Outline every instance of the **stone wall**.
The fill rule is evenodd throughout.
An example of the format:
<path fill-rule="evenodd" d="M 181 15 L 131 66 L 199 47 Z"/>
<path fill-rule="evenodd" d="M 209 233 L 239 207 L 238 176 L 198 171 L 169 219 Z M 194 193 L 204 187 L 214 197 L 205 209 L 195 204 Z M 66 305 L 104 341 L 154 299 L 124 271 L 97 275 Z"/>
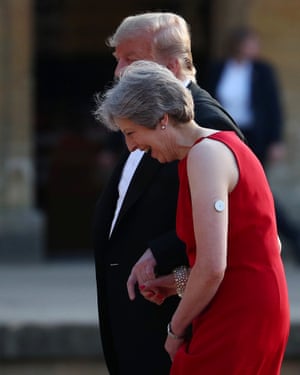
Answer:
<path fill-rule="evenodd" d="M 299 213 L 300 207 L 300 109 L 299 101 L 300 97 L 300 52 L 298 47 L 300 35 L 300 22 L 299 1 L 295 0 L 287 0 L 283 1 L 275 0 L 255 0 L 249 9 L 248 22 L 252 25 L 257 28 L 261 35 L 263 44 L 263 54 L 268 59 L 276 66 L 279 76 L 282 92 L 282 98 L 285 111 L 285 136 L 287 151 L 286 157 L 284 161 L 278 165 L 270 169 L 269 177 L 274 190 L 281 194 L 281 199 L 289 211 L 291 216 L 300 223 Z"/>
<path fill-rule="evenodd" d="M 2 0 L 0 4 L 0 260 L 36 260 L 42 258 L 43 226 L 43 220 L 39 213 L 34 211 L 33 204 L 34 181 L 32 155 L 33 136 L 32 115 L 32 41 L 32 5 L 31 0 Z"/>
<path fill-rule="evenodd" d="M 59 17 L 53 13 L 55 30 L 51 29 L 52 23 L 47 23 L 49 30 L 44 30 L 44 37 L 37 43 L 33 31 L 35 8 L 39 5 L 50 6 L 51 2 L 33 2 L 33 0 L 1 0 L 0 5 L 0 255 L 9 257 L 17 249 L 26 259 L 32 248 L 39 254 L 43 235 L 43 219 L 34 209 L 34 187 L 35 183 L 33 150 L 34 146 L 33 111 L 34 94 L 33 57 L 38 48 L 48 53 L 51 48 L 70 56 L 78 54 L 77 47 L 85 53 L 107 53 L 104 40 L 124 16 L 147 9 L 168 8 L 168 1 L 156 0 L 132 0 L 125 2 L 115 11 L 113 2 L 104 8 L 99 1 L 86 0 L 83 6 L 79 0 L 67 0 L 63 2 L 55 3 L 64 8 Z M 211 51 L 216 56 L 220 53 L 226 33 L 231 27 L 244 23 L 249 23 L 257 28 L 261 35 L 264 54 L 277 68 L 282 88 L 282 95 L 286 116 L 285 136 L 287 148 L 286 160 L 270 169 L 269 176 L 273 189 L 278 192 L 293 218 L 300 223 L 298 215 L 300 204 L 300 125 L 300 107 L 298 103 L 300 96 L 300 70 L 299 57 L 300 16 L 298 0 L 214 0 L 211 11 Z M 192 25 L 194 45 L 194 50 L 202 49 L 202 20 L 199 14 L 199 7 L 206 5 L 206 1 L 190 1 L 174 1 L 174 7 L 187 18 Z M 46 38 L 54 31 L 58 33 L 56 38 Z M 55 45 L 50 45 L 51 40 Z"/>
<path fill-rule="evenodd" d="M 273 64 L 277 72 L 281 89 L 281 93 L 285 116 L 285 132 L 286 156 L 284 160 L 268 168 L 268 175 L 273 191 L 277 194 L 291 217 L 300 224 L 299 212 L 300 206 L 300 117 L 300 108 L 299 104 L 300 94 L 300 53 L 298 48 L 300 33 L 300 21 L 299 2 L 295 0 L 280 1 L 276 0 L 230 0 L 232 1 L 215 0 L 212 10 L 212 53 L 214 57 L 222 56 L 224 42 L 230 29 L 243 24 L 247 24 L 257 29 L 260 35 L 262 43 L 262 55 Z"/>

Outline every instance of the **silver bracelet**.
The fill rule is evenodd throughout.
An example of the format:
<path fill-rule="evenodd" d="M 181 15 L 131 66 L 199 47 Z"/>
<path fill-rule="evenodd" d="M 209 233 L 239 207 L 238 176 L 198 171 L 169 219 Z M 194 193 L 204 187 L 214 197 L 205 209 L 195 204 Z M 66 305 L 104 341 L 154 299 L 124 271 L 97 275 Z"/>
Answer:
<path fill-rule="evenodd" d="M 175 280 L 176 288 L 177 295 L 181 298 L 182 298 L 188 280 L 189 274 L 189 268 L 186 266 L 179 266 L 173 270 L 173 275 Z"/>
<path fill-rule="evenodd" d="M 179 340 L 183 340 L 185 337 L 185 335 L 179 336 L 174 334 L 172 330 L 171 323 L 170 321 L 167 326 L 167 330 L 168 336 L 169 336 L 174 339 Z"/>

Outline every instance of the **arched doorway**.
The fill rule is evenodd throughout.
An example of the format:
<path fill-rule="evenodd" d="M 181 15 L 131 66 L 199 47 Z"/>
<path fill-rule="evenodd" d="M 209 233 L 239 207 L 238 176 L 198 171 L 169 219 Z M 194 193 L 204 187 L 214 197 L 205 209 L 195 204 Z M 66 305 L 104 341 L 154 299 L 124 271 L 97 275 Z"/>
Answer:
<path fill-rule="evenodd" d="M 91 226 L 94 207 L 114 163 L 105 157 L 105 151 L 107 147 L 107 135 L 95 122 L 92 115 L 94 94 L 100 91 L 113 78 L 114 60 L 105 44 L 105 40 L 124 17 L 141 12 L 159 10 L 176 12 L 184 16 L 191 25 L 193 40 L 193 52 L 199 80 L 209 53 L 210 42 L 210 21 L 211 1 L 128 1 L 123 4 L 111 2 L 104 7 L 98 0 L 87 0 L 83 2 L 76 0 L 35 0 L 34 6 L 35 18 L 35 121 L 35 155 L 37 176 L 36 191 L 36 206 L 46 213 L 47 253 L 48 257 L 92 256 Z M 115 144 L 115 149 L 118 154 L 119 144 Z"/>

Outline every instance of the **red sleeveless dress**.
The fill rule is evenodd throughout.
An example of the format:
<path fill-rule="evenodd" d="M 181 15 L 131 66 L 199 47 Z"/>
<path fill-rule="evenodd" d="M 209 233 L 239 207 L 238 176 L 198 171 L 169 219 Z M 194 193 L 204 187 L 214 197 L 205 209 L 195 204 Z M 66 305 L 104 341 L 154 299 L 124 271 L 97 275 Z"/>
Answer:
<path fill-rule="evenodd" d="M 289 333 L 289 309 L 287 287 L 283 264 L 278 250 L 277 233 L 273 198 L 262 167 L 252 152 L 238 138 L 233 131 L 222 131 L 208 137 L 228 145 L 235 156 L 239 170 L 239 182 L 229 197 L 228 255 L 225 276 L 214 298 L 201 314 L 193 322 L 193 332 L 191 340 L 181 346 L 174 359 L 170 374 L 175 375 L 279 375 Z M 180 183 L 176 223 L 178 236 L 185 242 L 190 265 L 194 265 L 196 248 L 193 227 L 202 223 L 193 223 L 189 185 L 187 175 L 186 158 L 179 162 L 179 175 Z M 196 142 L 201 142 L 202 138 Z"/>

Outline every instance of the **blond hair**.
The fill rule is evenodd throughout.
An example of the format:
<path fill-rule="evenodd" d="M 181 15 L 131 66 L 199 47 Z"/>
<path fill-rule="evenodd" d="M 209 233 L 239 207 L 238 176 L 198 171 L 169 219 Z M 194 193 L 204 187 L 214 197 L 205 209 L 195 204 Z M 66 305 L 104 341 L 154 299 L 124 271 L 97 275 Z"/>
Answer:
<path fill-rule="evenodd" d="M 196 70 L 193 61 L 191 49 L 191 36 L 188 23 L 182 17 L 176 14 L 167 12 L 151 12 L 127 17 L 123 20 L 115 32 L 107 41 L 108 46 L 114 48 L 125 39 L 132 39 L 144 33 L 151 37 L 152 51 L 154 60 L 162 59 L 167 60 L 171 58 L 176 58 L 179 62 L 183 78 L 188 78 L 196 82 Z"/>

